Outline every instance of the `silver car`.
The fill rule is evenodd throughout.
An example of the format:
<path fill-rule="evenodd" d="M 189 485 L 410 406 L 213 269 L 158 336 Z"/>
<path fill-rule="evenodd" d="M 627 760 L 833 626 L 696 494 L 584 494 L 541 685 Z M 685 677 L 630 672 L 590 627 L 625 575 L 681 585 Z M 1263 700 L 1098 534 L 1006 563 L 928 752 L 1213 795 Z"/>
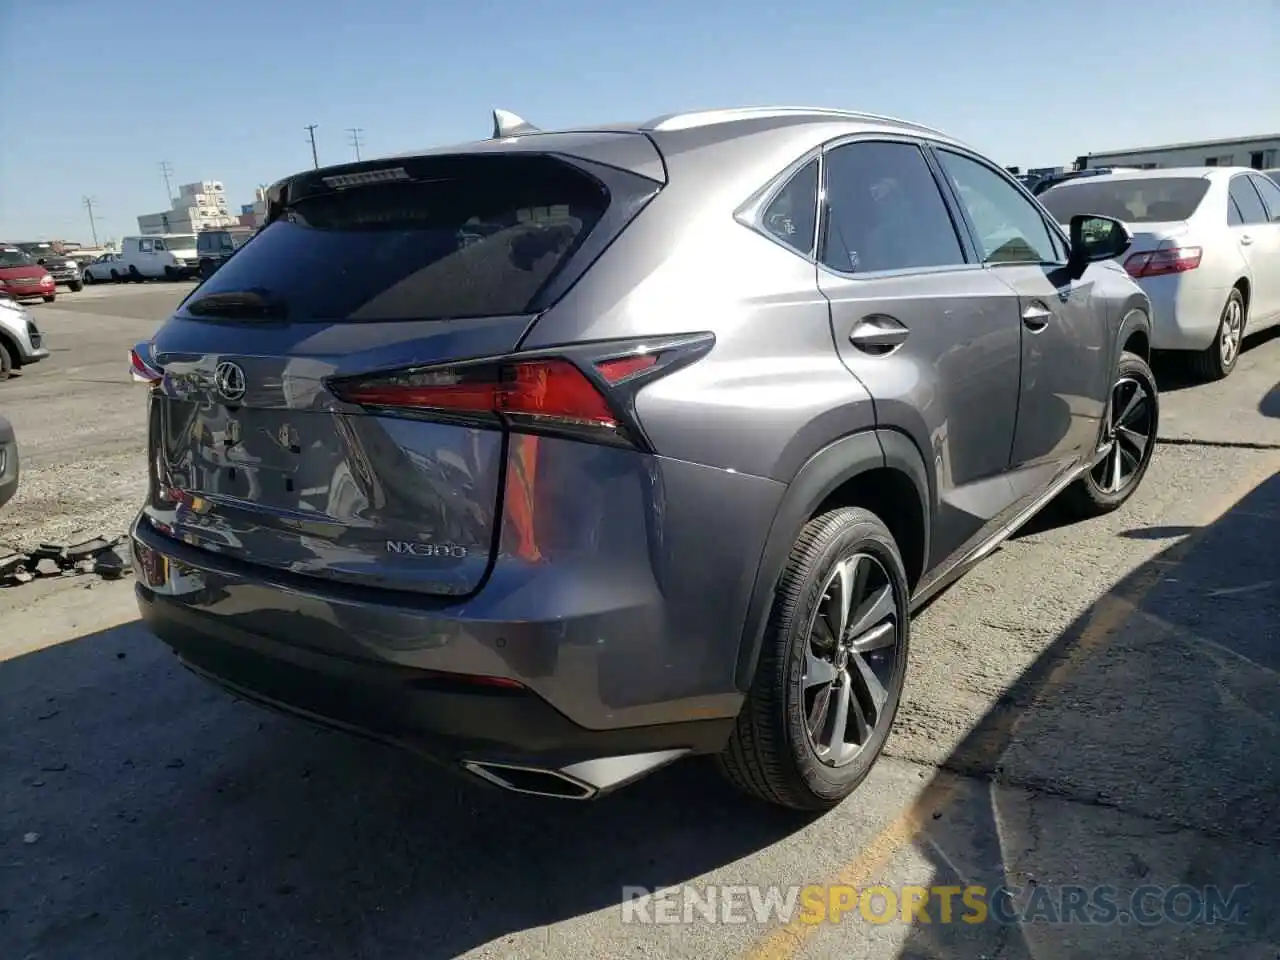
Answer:
<path fill-rule="evenodd" d="M 9 296 L 0 293 L 0 382 L 7 380 L 11 372 L 48 357 L 51 352 L 44 346 L 43 337 L 31 311 Z"/>
<path fill-rule="evenodd" d="M 600 796 L 685 755 L 713 755 L 731 782 L 777 805 L 828 808 L 856 789 L 882 751 L 903 693 L 912 613 L 1056 497 L 1082 517 L 1116 509 L 1138 489 L 1154 451 L 1160 403 L 1148 366 L 1150 300 L 1114 260 L 1131 242 L 1122 223 L 1081 216 L 1064 231 L 1002 167 L 936 129 L 874 115 L 823 109 L 767 108 L 672 115 L 637 124 L 546 132 L 499 113 L 491 140 L 299 173 L 273 186 L 263 230 L 198 287 L 129 363 L 148 388 L 151 490 L 131 533 L 142 619 L 196 673 L 241 695 L 326 725 L 397 743 L 507 790 L 581 800 Z"/>
<path fill-rule="evenodd" d="M 1080 214 L 1101 214 L 1124 221 L 1133 233 L 1134 243 L 1125 255 L 1124 266 L 1150 296 L 1153 308 L 1153 349 L 1185 352 L 1196 375 L 1207 380 L 1222 379 L 1235 368 L 1244 336 L 1280 323 L 1280 186 L 1258 171 L 1233 167 L 1199 167 L 1135 171 L 1064 183 L 1044 192 L 1038 199 L 1062 224 Z"/>

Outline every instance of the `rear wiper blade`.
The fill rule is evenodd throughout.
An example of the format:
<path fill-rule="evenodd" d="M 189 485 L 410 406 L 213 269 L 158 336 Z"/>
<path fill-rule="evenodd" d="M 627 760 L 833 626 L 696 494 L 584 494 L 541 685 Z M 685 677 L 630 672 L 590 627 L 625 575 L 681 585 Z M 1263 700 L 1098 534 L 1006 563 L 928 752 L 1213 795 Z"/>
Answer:
<path fill-rule="evenodd" d="M 287 319 L 287 306 L 283 302 L 272 299 L 256 291 L 245 290 L 209 294 L 198 298 L 184 307 L 185 311 L 194 316 L 202 316 L 241 319 L 259 319 L 282 320 Z"/>

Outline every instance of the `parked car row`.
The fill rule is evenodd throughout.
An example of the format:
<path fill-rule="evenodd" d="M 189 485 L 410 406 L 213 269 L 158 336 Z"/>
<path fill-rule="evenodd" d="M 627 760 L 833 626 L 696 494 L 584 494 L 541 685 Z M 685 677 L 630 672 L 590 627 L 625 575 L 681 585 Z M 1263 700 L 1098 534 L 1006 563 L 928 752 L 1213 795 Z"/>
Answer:
<path fill-rule="evenodd" d="M 903 694 L 912 614 L 1055 499 L 1082 518 L 1117 509 L 1140 487 L 1156 445 L 1160 398 L 1148 364 L 1153 300 L 1121 265 L 1134 240 L 1124 223 L 1086 207 L 1060 224 L 1003 168 L 940 130 L 881 116 L 837 110 L 759 108 L 678 114 L 601 131 L 544 131 L 498 110 L 491 142 L 301 172 L 274 185 L 269 222 L 130 354 L 131 372 L 148 390 L 150 492 L 131 532 L 141 619 L 199 675 L 260 703 L 436 756 L 461 774 L 513 791 L 584 801 L 606 794 L 686 755 L 711 754 L 731 783 L 772 803 L 809 810 L 829 808 L 856 790 L 882 752 Z"/>
<path fill-rule="evenodd" d="M 1152 300 L 1152 349 L 1182 353 L 1199 379 L 1214 380 L 1228 376 L 1236 367 L 1244 335 L 1280 324 L 1280 184 L 1262 172 L 1240 167 L 1191 167 L 1117 172 L 1058 183 L 1041 193 L 1038 199 L 1062 225 L 1085 213 L 1117 218 L 1132 232 L 1133 242 L 1121 263 Z"/>

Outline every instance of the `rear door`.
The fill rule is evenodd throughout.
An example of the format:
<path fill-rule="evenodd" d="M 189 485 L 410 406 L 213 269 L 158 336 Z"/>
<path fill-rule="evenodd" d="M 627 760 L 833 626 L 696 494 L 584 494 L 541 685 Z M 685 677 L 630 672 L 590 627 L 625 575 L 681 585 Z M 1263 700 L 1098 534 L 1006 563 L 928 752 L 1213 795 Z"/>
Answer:
<path fill-rule="evenodd" d="M 1261 273 L 1254 278 L 1254 304 L 1261 304 L 1260 308 L 1253 311 L 1251 319 L 1257 319 L 1258 327 L 1280 321 L 1280 187 L 1267 177 L 1260 174 L 1251 174 L 1247 177 L 1259 194 L 1268 217 L 1266 224 L 1258 224 L 1251 233 L 1255 237 L 1254 254 L 1261 263 Z"/>
<path fill-rule="evenodd" d="M 1106 305 L 1093 297 L 1093 284 L 1089 277 L 1073 281 L 1067 270 L 1067 246 L 1063 237 L 1051 228 L 1041 209 L 1020 190 L 1006 173 L 974 155 L 940 146 L 936 151 L 938 161 L 971 226 L 984 266 L 1017 294 L 1021 336 L 1021 380 L 1016 429 L 1009 457 L 1013 483 L 1021 497 L 1034 497 L 1095 447 L 1111 388 L 1113 347 Z"/>
<path fill-rule="evenodd" d="M 467 377 L 454 369 L 418 374 L 416 368 L 505 355 L 518 345 L 549 281 L 570 271 L 624 225 L 614 210 L 634 214 L 638 197 L 657 188 L 651 180 L 542 155 L 465 157 L 403 159 L 334 176 L 309 173 L 284 187 L 269 225 L 193 292 L 155 338 L 155 362 L 166 374 L 152 397 L 151 441 L 153 489 L 149 512 L 155 520 L 195 546 L 253 564 L 362 585 L 449 595 L 467 594 L 481 583 L 494 546 L 507 440 L 498 422 L 479 425 L 428 399 L 412 405 L 347 403 L 331 387 L 330 378 L 370 377 L 374 384 L 438 397 L 440 387 L 469 389 Z M 476 398 L 502 385 L 486 382 L 474 387 Z"/>
<path fill-rule="evenodd" d="M 930 568 L 970 549 L 1006 517 L 1014 496 L 1006 474 L 1016 419 L 1021 349 L 1016 295 L 976 262 L 964 233 L 953 220 L 924 150 L 911 139 L 861 139 L 829 147 L 824 154 L 824 192 L 818 274 L 819 287 L 830 301 L 835 345 L 848 368 L 865 384 L 874 399 L 878 423 L 908 432 L 937 473 Z"/>
<path fill-rule="evenodd" d="M 1268 212 L 1258 191 L 1252 184 L 1250 176 L 1242 173 L 1232 177 L 1230 181 L 1229 231 L 1249 268 L 1252 291 L 1249 313 L 1265 319 L 1280 309 L 1280 278 L 1276 277 L 1271 240 L 1273 233 Z"/>

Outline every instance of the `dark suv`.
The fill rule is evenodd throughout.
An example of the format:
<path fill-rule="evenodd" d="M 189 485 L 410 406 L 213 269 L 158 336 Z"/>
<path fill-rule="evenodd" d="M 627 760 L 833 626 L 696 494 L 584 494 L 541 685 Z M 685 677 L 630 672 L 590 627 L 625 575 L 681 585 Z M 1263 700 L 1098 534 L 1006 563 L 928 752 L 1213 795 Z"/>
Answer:
<path fill-rule="evenodd" d="M 224 229 L 202 230 L 197 236 L 198 277 L 203 280 L 212 275 L 252 235 L 252 229 L 248 228 Z"/>
<path fill-rule="evenodd" d="M 1149 302 L 1114 259 L 1130 241 L 1120 222 L 1079 216 L 1065 233 L 1000 166 L 934 129 L 878 116 L 827 110 L 751 109 L 672 115 L 643 124 L 544 133 L 501 113 L 491 141 L 304 172 L 272 187 L 266 227 L 132 354 L 134 377 L 149 383 L 150 493 L 132 531 L 141 617 L 196 673 L 246 697 L 318 722 L 406 746 L 510 790 L 578 799 L 596 797 L 686 754 L 710 754 L 740 787 L 776 803 L 812 810 L 833 805 L 860 784 L 885 743 L 904 687 L 911 614 L 1056 497 L 1082 517 L 1117 508 L 1138 488 L 1154 448 L 1159 400 L 1148 365 Z"/>

